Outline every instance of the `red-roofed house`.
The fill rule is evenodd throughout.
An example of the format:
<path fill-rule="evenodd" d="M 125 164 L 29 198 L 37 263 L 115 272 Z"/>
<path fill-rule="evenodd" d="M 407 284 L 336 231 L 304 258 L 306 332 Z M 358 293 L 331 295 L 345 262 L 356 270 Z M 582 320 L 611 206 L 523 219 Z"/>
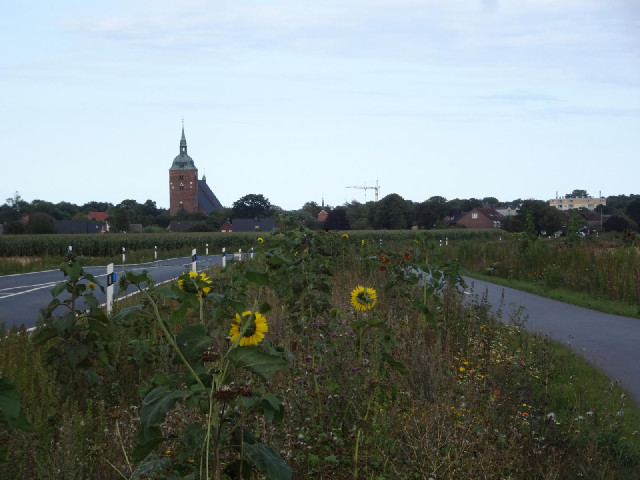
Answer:
<path fill-rule="evenodd" d="M 110 215 L 105 212 L 88 212 L 87 216 L 89 220 L 93 220 L 102 222 L 106 221 L 109 216 Z"/>

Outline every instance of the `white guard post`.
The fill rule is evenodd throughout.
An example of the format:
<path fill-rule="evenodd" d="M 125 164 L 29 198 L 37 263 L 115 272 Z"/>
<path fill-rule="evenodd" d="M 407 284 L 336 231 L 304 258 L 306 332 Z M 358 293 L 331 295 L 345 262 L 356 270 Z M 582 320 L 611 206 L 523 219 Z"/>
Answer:
<path fill-rule="evenodd" d="M 110 263 L 107 267 L 107 281 L 106 304 L 107 314 L 109 315 L 112 310 L 113 302 L 114 284 L 116 279 L 116 275 L 114 272 L 114 264 Z"/>
<path fill-rule="evenodd" d="M 446 237 L 445 240 L 445 246 L 448 246 L 448 237 Z"/>
<path fill-rule="evenodd" d="M 209 255 L 208 248 L 209 246 L 207 242 L 206 244 L 205 255 Z"/>
<path fill-rule="evenodd" d="M 154 260 L 157 260 L 157 246 L 154 246 Z"/>
<path fill-rule="evenodd" d="M 122 247 L 122 263 L 124 264 L 126 260 L 125 249 L 125 247 Z"/>
<path fill-rule="evenodd" d="M 222 249 L 222 268 L 225 268 L 226 266 L 226 249 L 224 246 Z"/>
<path fill-rule="evenodd" d="M 191 270 L 194 272 L 196 272 L 197 256 L 196 249 L 192 249 L 192 257 Z"/>
<path fill-rule="evenodd" d="M 253 259 L 254 257 L 254 249 L 255 248 L 251 247 L 250 259 Z"/>
<path fill-rule="evenodd" d="M 71 254 L 72 252 L 72 247 L 70 244 L 68 247 L 68 252 L 66 253 Z"/>

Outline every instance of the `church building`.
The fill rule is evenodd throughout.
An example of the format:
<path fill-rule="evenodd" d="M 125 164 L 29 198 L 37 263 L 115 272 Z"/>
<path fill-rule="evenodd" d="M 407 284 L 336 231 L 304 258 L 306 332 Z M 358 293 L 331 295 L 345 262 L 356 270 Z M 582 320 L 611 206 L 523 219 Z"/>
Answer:
<path fill-rule="evenodd" d="M 223 208 L 221 204 L 206 182 L 206 177 L 203 175 L 202 179 L 198 180 L 198 171 L 193 160 L 187 153 L 187 145 L 183 125 L 179 154 L 175 158 L 169 171 L 170 193 L 170 206 L 169 211 L 170 215 L 174 215 L 183 209 L 187 212 L 200 212 L 208 214 L 215 209 Z"/>

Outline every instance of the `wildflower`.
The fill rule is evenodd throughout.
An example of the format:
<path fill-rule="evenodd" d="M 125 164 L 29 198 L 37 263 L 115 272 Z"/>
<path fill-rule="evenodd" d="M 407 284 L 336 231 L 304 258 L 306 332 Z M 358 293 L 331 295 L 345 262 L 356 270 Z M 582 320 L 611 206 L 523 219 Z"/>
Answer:
<path fill-rule="evenodd" d="M 343 239 L 341 240 L 347 240 L 349 239 L 349 235 L 347 233 L 343 233 L 345 234 L 342 234 L 341 238 Z"/>
<path fill-rule="evenodd" d="M 258 345 L 264 338 L 264 333 L 268 331 L 268 327 L 266 319 L 260 312 L 246 311 L 242 313 L 242 318 L 238 313 L 235 318 L 232 322 L 230 331 L 231 341 L 235 343 L 239 335 L 242 334 L 238 344 L 241 346 L 245 346 Z M 247 324 L 244 322 L 250 322 Z"/>
<path fill-rule="evenodd" d="M 258 243 L 262 244 L 264 241 L 265 240 L 261 237 L 258 237 L 257 240 Z"/>
<path fill-rule="evenodd" d="M 377 301 L 377 295 L 376 290 L 370 287 L 365 288 L 365 287 L 359 285 L 351 291 L 351 303 L 356 310 L 363 311 L 369 310 L 373 308 Z"/>
<path fill-rule="evenodd" d="M 384 263 L 389 263 L 391 261 L 389 257 L 384 254 L 382 254 L 381 257 L 381 261 Z"/>
<path fill-rule="evenodd" d="M 361 245 L 364 246 L 365 246 L 365 241 L 363 238 L 361 241 Z"/>
<path fill-rule="evenodd" d="M 91 282 L 88 282 L 88 288 L 92 291 L 94 291 L 96 286 L 95 283 Z"/>

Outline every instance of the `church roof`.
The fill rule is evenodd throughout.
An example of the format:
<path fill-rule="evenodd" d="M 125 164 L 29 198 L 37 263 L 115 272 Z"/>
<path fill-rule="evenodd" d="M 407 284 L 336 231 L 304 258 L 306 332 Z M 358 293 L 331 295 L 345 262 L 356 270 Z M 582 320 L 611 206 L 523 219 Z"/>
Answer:
<path fill-rule="evenodd" d="M 198 203 L 201 208 L 208 214 L 215 209 L 223 208 L 221 204 L 213 192 L 207 184 L 204 176 L 203 179 L 198 181 Z"/>
<path fill-rule="evenodd" d="M 182 134 L 180 142 L 180 151 L 179 155 L 175 157 L 171 166 L 170 170 L 197 170 L 193 160 L 187 153 L 187 144 L 183 126 L 182 130 Z"/>

